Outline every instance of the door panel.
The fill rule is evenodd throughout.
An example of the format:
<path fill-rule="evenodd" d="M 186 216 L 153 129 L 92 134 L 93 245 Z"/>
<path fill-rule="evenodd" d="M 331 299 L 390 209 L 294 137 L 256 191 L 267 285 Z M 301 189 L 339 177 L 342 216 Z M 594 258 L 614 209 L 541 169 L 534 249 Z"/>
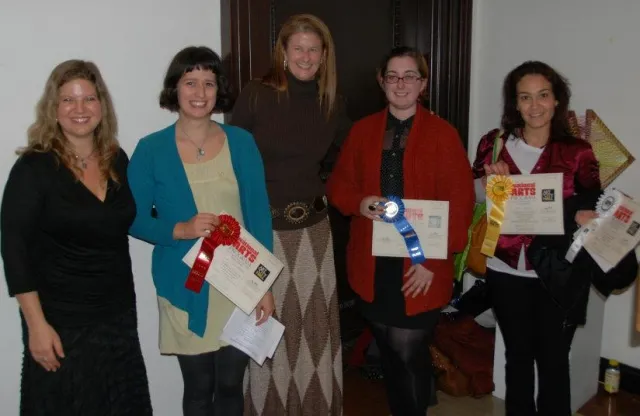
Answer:
<path fill-rule="evenodd" d="M 380 60 L 393 46 L 405 45 L 416 47 L 426 56 L 430 71 L 428 91 L 424 104 L 457 128 L 466 147 L 468 123 L 472 0 L 221 0 L 222 54 L 228 69 L 232 86 L 238 91 L 250 80 L 264 75 L 269 68 L 271 52 L 281 25 L 291 14 L 310 13 L 322 19 L 331 31 L 336 47 L 339 93 L 346 99 L 348 115 L 354 121 L 385 107 L 384 97 L 374 77 Z M 343 338 L 347 340 L 357 336 L 362 325 L 353 309 L 354 294 L 349 289 L 346 277 L 345 250 L 348 237 L 348 219 L 343 217 L 334 209 L 330 208 L 340 303 Z"/>

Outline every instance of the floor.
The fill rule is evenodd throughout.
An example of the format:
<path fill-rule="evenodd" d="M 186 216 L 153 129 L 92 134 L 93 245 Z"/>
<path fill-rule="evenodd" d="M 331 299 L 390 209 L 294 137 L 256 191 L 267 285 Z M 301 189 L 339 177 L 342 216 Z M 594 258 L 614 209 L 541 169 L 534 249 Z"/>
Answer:
<path fill-rule="evenodd" d="M 368 380 L 362 377 L 357 369 L 345 371 L 344 378 L 344 416 L 390 416 L 383 382 L 378 380 Z M 476 399 L 467 397 L 461 398 L 454 398 L 438 391 L 438 405 L 429 409 L 429 416 L 504 416 L 501 400 L 489 396 L 481 399 Z"/>
<path fill-rule="evenodd" d="M 344 373 L 344 416 L 390 416 L 384 386 L 382 380 L 369 380 L 362 377 L 358 368 L 348 367 Z M 477 399 L 468 397 L 456 398 L 438 391 L 438 405 L 429 408 L 428 416 L 505 416 L 503 400 L 488 396 Z M 636 396 L 623 392 L 612 396 L 602 390 L 581 408 L 576 416 L 640 416 L 640 396 Z M 357 314 L 342 313 L 341 318 L 341 327 L 343 332 L 351 341 L 343 342 L 344 360 L 347 364 L 349 355 L 355 341 L 363 326 L 361 319 Z"/>
<path fill-rule="evenodd" d="M 368 380 L 362 377 L 357 369 L 346 369 L 344 376 L 344 392 L 345 396 L 344 411 L 344 416 L 389 416 L 383 382 Z M 429 416 L 504 416 L 503 402 L 491 396 L 476 399 L 467 397 L 457 398 L 438 392 L 438 405 L 429 409 Z M 640 416 L 640 397 L 631 395 L 623 392 L 613 396 L 601 391 L 579 411 L 579 416 Z"/>
<path fill-rule="evenodd" d="M 640 415 L 640 396 L 632 395 L 628 393 L 621 392 L 616 395 L 610 395 L 601 389 L 596 397 L 592 398 L 580 411 L 581 416 L 636 416 Z"/>

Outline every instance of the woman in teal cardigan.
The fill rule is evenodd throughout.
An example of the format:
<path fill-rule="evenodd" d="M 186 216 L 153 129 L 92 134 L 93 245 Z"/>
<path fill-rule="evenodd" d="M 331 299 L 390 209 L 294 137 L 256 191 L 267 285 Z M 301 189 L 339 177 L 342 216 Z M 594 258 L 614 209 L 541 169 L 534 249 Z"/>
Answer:
<path fill-rule="evenodd" d="M 259 241 L 269 250 L 273 249 L 272 225 L 262 160 L 252 135 L 243 129 L 216 123 L 209 119 L 213 111 L 227 109 L 229 104 L 227 82 L 221 71 L 222 65 L 217 54 L 205 47 L 189 47 L 178 53 L 169 66 L 160 98 L 160 107 L 179 113 L 177 122 L 140 140 L 131 158 L 128 170 L 129 182 L 137 206 L 137 216 L 130 230 L 131 235 L 154 245 L 152 260 L 152 274 L 158 297 L 161 353 L 177 355 L 184 381 L 183 409 L 185 416 L 193 416 L 209 414 L 243 415 L 242 383 L 248 357 L 240 351 L 219 341 L 220 332 L 235 306 L 211 285 L 205 285 L 199 294 L 184 287 L 190 268 L 181 260 L 199 238 L 207 236 L 219 222 L 216 214 L 223 211 L 231 214 Z M 255 309 L 259 325 L 274 312 L 274 298 L 269 291 Z"/>

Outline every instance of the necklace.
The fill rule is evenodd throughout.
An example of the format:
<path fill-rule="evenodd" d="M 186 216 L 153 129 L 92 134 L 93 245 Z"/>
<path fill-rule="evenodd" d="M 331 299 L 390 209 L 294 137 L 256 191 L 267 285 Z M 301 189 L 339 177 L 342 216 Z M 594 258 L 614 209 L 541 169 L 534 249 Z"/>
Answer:
<path fill-rule="evenodd" d="M 86 170 L 88 165 L 87 160 L 92 156 L 95 151 L 95 149 L 85 157 L 82 157 L 77 154 L 74 152 L 73 154 L 76 160 L 76 163 L 81 169 Z"/>
<path fill-rule="evenodd" d="M 541 145 L 535 145 L 530 143 L 525 136 L 524 131 L 524 129 L 521 134 L 523 142 L 529 146 L 534 147 L 539 149 L 543 149 L 545 148 L 547 143 L 548 143 L 548 139 Z"/>
<path fill-rule="evenodd" d="M 180 125 L 180 129 L 182 132 L 187 138 L 196 148 L 196 160 L 200 161 L 203 156 L 204 158 L 205 154 L 204 145 L 206 141 L 207 137 L 206 135 L 202 142 L 202 143 L 199 147 L 197 144 L 187 133 Z"/>

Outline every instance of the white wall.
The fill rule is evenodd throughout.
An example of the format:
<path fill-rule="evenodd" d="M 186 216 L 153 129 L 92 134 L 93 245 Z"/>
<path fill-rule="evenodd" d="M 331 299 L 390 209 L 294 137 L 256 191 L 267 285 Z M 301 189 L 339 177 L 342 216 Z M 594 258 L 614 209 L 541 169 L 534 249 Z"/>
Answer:
<path fill-rule="evenodd" d="M 220 52 L 220 31 L 219 0 L 192 0 L 185 2 L 170 0 L 120 0 L 98 1 L 64 0 L 14 1 L 2 0 L 0 7 L 0 122 L 3 128 L 0 137 L 0 185 L 3 190 L 9 170 L 15 159 L 14 149 L 25 144 L 25 131 L 33 119 L 33 109 L 50 72 L 56 64 L 70 58 L 92 59 L 100 68 L 114 99 L 120 125 L 119 138 L 124 149 L 130 154 L 139 138 L 170 123 L 175 118 L 158 107 L 157 100 L 163 76 L 171 58 L 182 47 L 193 44 L 209 46 Z M 159 356 L 157 345 L 157 311 L 150 273 L 150 246 L 132 240 L 131 250 L 137 291 L 140 335 L 150 381 L 151 393 L 155 415 L 181 415 L 182 382 L 175 358 Z M 0 278 L 0 349 L 0 401 L 3 415 L 18 415 L 19 385 L 22 347 L 16 301 L 8 298 L 4 278 Z"/>
<path fill-rule="evenodd" d="M 594 109 L 617 137 L 639 159 L 613 185 L 640 199 L 640 142 L 637 138 L 638 105 L 637 101 L 640 94 L 640 56 L 637 52 L 637 43 L 640 39 L 640 2 L 636 0 L 543 0 L 531 1 L 497 0 L 476 0 L 474 6 L 470 124 L 470 157 L 475 156 L 475 148 L 481 136 L 490 129 L 498 126 L 501 112 L 501 86 L 505 75 L 523 61 L 533 59 L 545 61 L 569 78 L 573 90 L 572 108 L 582 115 L 587 108 Z M 617 359 L 626 364 L 640 368 L 640 348 L 634 348 L 633 318 L 634 290 L 629 290 L 623 294 L 610 297 L 606 303 L 601 355 Z"/>

